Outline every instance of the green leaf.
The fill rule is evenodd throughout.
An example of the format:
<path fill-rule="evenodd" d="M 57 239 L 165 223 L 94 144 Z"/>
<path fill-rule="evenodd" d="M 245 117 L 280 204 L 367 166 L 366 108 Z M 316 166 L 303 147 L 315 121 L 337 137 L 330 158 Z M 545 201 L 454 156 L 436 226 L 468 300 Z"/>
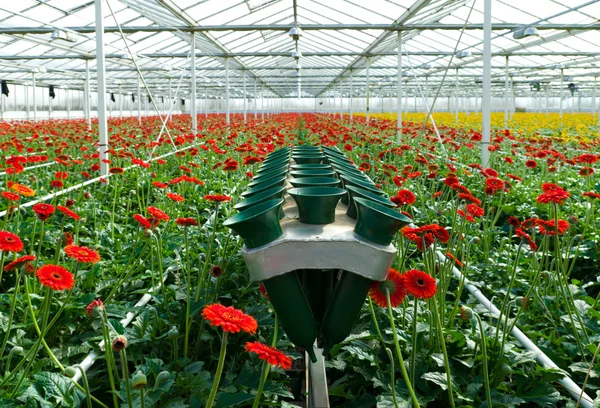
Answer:
<path fill-rule="evenodd" d="M 361 347 L 357 345 L 358 346 L 344 346 L 343 349 L 349 352 L 353 356 L 361 360 L 370 361 L 371 365 L 376 366 L 375 355 L 371 354 L 369 349 L 365 347 L 365 348 Z"/>
<path fill-rule="evenodd" d="M 527 402 L 533 402 L 542 407 L 553 408 L 558 407 L 558 402 L 562 399 L 559 392 L 555 388 L 548 384 L 541 383 L 537 383 L 533 388 L 525 392 L 516 395 L 521 398 Z"/>
<path fill-rule="evenodd" d="M 217 408 L 224 408 L 234 406 L 243 402 L 255 399 L 254 395 L 243 392 L 236 392 L 238 393 L 231 394 L 225 393 L 221 393 L 217 401 Z"/>
<path fill-rule="evenodd" d="M 447 390 L 448 387 L 446 379 L 446 375 L 445 373 L 435 372 L 430 372 L 422 375 L 421 378 L 432 382 L 440 386 L 443 390 Z"/>

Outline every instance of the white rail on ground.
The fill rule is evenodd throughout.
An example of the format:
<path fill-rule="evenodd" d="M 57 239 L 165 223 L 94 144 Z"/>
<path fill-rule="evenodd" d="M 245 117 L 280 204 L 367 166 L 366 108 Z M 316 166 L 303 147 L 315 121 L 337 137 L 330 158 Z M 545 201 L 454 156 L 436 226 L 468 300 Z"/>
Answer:
<path fill-rule="evenodd" d="M 517 339 L 525 349 L 537 353 L 535 358 L 539 364 L 547 368 L 560 369 L 551 359 L 528 338 L 520 329 L 515 326 L 512 330 L 511 334 Z M 465 277 L 459 269 L 453 266 L 452 272 L 455 278 L 464 280 L 464 287 L 485 307 L 498 319 L 503 319 L 503 315 L 486 296 Z M 584 408 L 593 408 L 593 399 L 584 392 L 570 377 L 566 376 L 558 381 L 571 395 L 577 402 L 581 396 L 581 406 Z M 436 255 L 441 262 L 446 262 L 447 258 L 440 252 L 436 250 Z"/>

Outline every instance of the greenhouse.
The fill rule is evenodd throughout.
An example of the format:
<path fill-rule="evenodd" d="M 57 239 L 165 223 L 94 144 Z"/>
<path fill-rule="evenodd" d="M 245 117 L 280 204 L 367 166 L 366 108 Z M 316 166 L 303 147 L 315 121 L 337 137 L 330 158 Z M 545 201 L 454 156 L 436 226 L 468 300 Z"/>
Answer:
<path fill-rule="evenodd" d="M 600 0 L 557 0 L 25 0 L 0 2 L 0 175 L 4 179 L 0 201 L 0 408 L 18 408 L 224 408 L 229 407 L 386 408 L 599 407 L 600 403 L 600 184 L 597 173 L 600 157 Z"/>

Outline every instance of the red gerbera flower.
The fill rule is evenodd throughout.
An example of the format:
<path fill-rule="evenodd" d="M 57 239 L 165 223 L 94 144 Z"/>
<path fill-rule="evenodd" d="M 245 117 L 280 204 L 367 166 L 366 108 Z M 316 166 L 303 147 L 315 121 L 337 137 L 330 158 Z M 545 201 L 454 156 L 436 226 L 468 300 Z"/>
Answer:
<path fill-rule="evenodd" d="M 467 205 L 467 212 L 476 217 L 481 217 L 485 215 L 485 213 L 484 209 L 480 207 L 476 204 L 472 203 Z"/>
<path fill-rule="evenodd" d="M 537 162 L 534 160 L 527 160 L 525 164 L 527 168 L 536 168 L 537 166 Z"/>
<path fill-rule="evenodd" d="M 18 194 L 6 191 L 7 192 L 2 192 L 2 197 L 10 201 L 17 201 L 21 198 L 20 197 Z"/>
<path fill-rule="evenodd" d="M 212 195 L 205 195 L 204 198 L 206 200 L 214 202 L 226 202 L 231 200 L 230 196 L 214 194 Z"/>
<path fill-rule="evenodd" d="M 210 304 L 204 308 L 202 314 L 205 319 L 213 326 L 220 327 L 225 331 L 231 333 L 236 333 L 242 331 L 254 334 L 258 326 L 256 320 L 252 317 L 233 307 L 226 307 L 220 304 Z"/>
<path fill-rule="evenodd" d="M 166 196 L 172 200 L 173 201 L 178 202 L 182 202 L 185 200 L 184 197 L 178 194 L 174 193 L 166 193 Z"/>
<path fill-rule="evenodd" d="M 179 218 L 176 220 L 176 224 L 182 226 L 186 227 L 191 226 L 197 226 L 200 224 L 193 218 Z"/>
<path fill-rule="evenodd" d="M 82 263 L 96 263 L 100 261 L 100 255 L 95 251 L 89 248 L 80 246 L 72 245 L 67 245 L 64 249 L 67 256 L 76 260 Z"/>
<path fill-rule="evenodd" d="M 4 267 L 4 271 L 11 271 L 16 269 L 20 269 L 23 266 L 29 262 L 33 261 L 37 258 L 36 257 L 35 255 L 25 255 L 14 260 Z"/>
<path fill-rule="evenodd" d="M 74 285 L 74 278 L 71 272 L 59 265 L 53 265 L 44 265 L 37 270 L 36 275 L 43 286 L 49 287 L 54 290 L 58 291 L 67 289 L 71 289 Z"/>
<path fill-rule="evenodd" d="M 586 192 L 582 193 L 582 196 L 593 198 L 599 199 L 600 201 L 600 193 L 590 192 Z"/>
<path fill-rule="evenodd" d="M 60 180 L 54 180 L 49 184 L 54 188 L 62 188 L 64 187 L 64 183 Z"/>
<path fill-rule="evenodd" d="M 286 355 L 275 348 L 266 345 L 259 342 L 247 342 L 245 346 L 245 351 L 250 352 L 257 354 L 258 358 L 268 362 L 272 366 L 276 367 L 278 366 L 286 370 L 291 368 L 292 361 L 291 358 Z"/>
<path fill-rule="evenodd" d="M 412 192 L 406 189 L 405 189 L 398 191 L 396 197 L 394 197 L 397 201 L 392 201 L 398 205 L 398 202 L 402 205 L 411 205 L 415 203 L 416 199 L 416 198 Z"/>
<path fill-rule="evenodd" d="M 104 309 L 104 305 L 101 299 L 94 299 L 86 308 L 86 314 L 91 317 L 95 309 L 105 310 Z"/>
<path fill-rule="evenodd" d="M 425 272 L 418 270 L 410 270 L 403 274 L 407 292 L 417 298 L 422 299 L 428 299 L 434 296 L 437 290 L 437 285 L 435 279 Z"/>
<path fill-rule="evenodd" d="M 152 225 L 150 221 L 141 215 L 139 214 L 134 214 L 133 217 L 139 224 L 142 228 L 149 229 L 153 226 Z"/>
<path fill-rule="evenodd" d="M 171 218 L 168 215 L 156 207 L 150 206 L 147 209 L 148 213 L 154 218 L 161 221 L 167 221 Z"/>
<path fill-rule="evenodd" d="M 486 190 L 489 189 L 493 191 L 493 193 L 494 193 L 504 188 L 504 181 L 498 178 L 492 177 L 488 177 L 485 182 L 486 186 Z"/>
<path fill-rule="evenodd" d="M 109 169 L 109 173 L 114 174 L 122 174 L 124 171 L 124 169 L 119 167 L 113 167 Z"/>
<path fill-rule="evenodd" d="M 382 282 L 376 281 L 372 283 L 369 293 L 369 295 L 376 304 L 381 307 L 387 307 L 387 291 L 390 295 L 390 303 L 392 307 L 397 307 L 403 301 L 407 294 L 404 277 L 401 273 L 392 268 L 390 268 L 387 275 L 386 280 Z"/>
<path fill-rule="evenodd" d="M 156 181 L 155 181 L 151 183 L 154 184 L 152 185 L 158 188 L 163 189 L 164 189 L 168 187 L 168 184 Z"/>
<path fill-rule="evenodd" d="M 561 190 L 549 191 L 542 194 L 537 197 L 537 202 L 543 204 L 550 204 L 548 203 L 564 204 L 565 200 L 570 197 L 570 193 L 564 190 L 560 189 Z"/>
<path fill-rule="evenodd" d="M 583 167 L 579 172 L 580 175 L 584 177 L 590 176 L 594 174 L 594 169 L 590 167 Z"/>
<path fill-rule="evenodd" d="M 517 236 L 527 241 L 530 247 L 531 251 L 535 251 L 537 250 L 537 246 L 536 244 L 530 236 L 522 229 L 521 228 L 517 228 L 515 232 L 516 236 Z"/>
<path fill-rule="evenodd" d="M 80 220 L 80 216 L 76 213 L 72 211 L 68 208 L 64 206 L 60 205 L 59 204 L 56 208 L 60 211 L 67 216 L 72 218 L 76 220 Z"/>
<path fill-rule="evenodd" d="M 0 250 L 4 252 L 18 252 L 23 250 L 24 246 L 20 238 L 16 235 L 10 232 L 6 231 L 0 231 Z"/>

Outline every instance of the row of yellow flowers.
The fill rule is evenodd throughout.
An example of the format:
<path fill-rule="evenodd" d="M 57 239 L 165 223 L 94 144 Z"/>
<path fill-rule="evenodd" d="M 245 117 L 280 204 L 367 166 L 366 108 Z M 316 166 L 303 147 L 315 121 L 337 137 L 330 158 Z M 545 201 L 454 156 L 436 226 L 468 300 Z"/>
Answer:
<path fill-rule="evenodd" d="M 598 123 L 598 115 L 589 113 L 564 113 L 562 120 L 558 113 L 515 113 L 509 121 L 508 128 L 513 130 L 522 132 L 524 135 L 531 136 L 537 133 L 547 136 L 559 136 L 568 140 L 587 140 L 597 137 L 600 133 Z M 458 126 L 472 129 L 477 131 L 481 131 L 481 113 L 459 113 L 457 123 L 455 114 L 446 112 L 433 113 L 433 118 L 438 126 Z M 500 129 L 504 128 L 504 112 L 493 112 L 491 116 L 492 128 Z M 425 113 L 405 113 L 402 121 L 413 122 L 423 122 L 426 117 Z M 396 120 L 396 113 L 370 114 L 372 118 Z M 354 114 L 360 116 L 365 116 L 365 112 Z"/>

